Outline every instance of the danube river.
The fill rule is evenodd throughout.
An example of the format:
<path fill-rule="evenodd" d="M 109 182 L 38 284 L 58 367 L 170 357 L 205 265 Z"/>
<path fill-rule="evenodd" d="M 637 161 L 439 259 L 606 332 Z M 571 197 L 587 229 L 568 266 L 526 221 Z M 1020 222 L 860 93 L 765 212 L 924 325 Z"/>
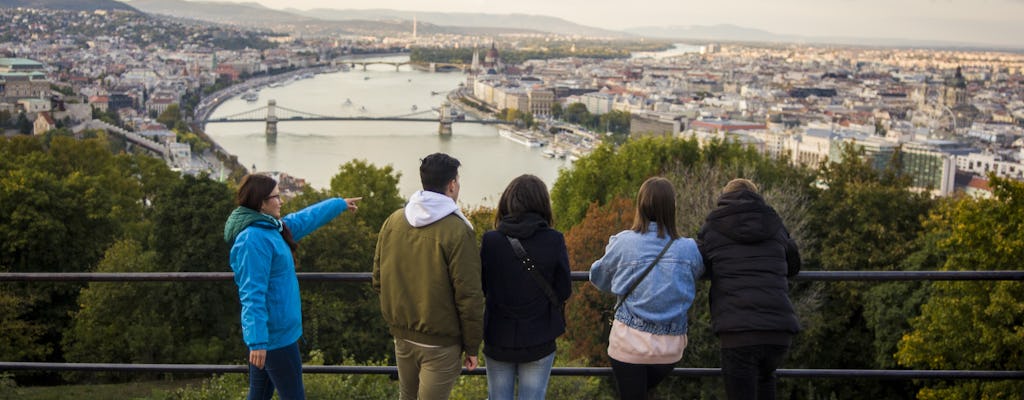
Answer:
<path fill-rule="evenodd" d="M 239 162 L 260 171 L 281 171 L 306 180 L 317 189 L 327 188 L 341 165 L 351 160 L 362 159 L 380 167 L 390 165 L 401 174 L 399 186 L 401 196 L 407 197 L 420 187 L 418 171 L 419 159 L 434 152 L 447 153 L 461 160 L 460 177 L 461 189 L 460 202 L 467 206 L 495 206 L 506 184 L 516 176 L 526 173 L 537 175 L 550 186 L 554 184 L 560 169 L 571 165 L 565 161 L 544 157 L 540 148 L 530 148 L 499 136 L 496 126 L 455 122 L 452 137 L 439 137 L 437 122 L 327 121 L 322 122 L 281 120 L 276 144 L 268 144 L 264 137 L 265 123 L 211 123 L 205 127 L 209 136 L 229 152 L 238 156 Z M 212 113 L 211 118 L 222 117 L 265 106 L 270 99 L 276 100 L 277 106 L 314 114 L 333 116 L 397 116 L 426 111 L 417 118 L 437 118 L 430 110 L 443 102 L 447 93 L 467 79 L 463 73 L 431 73 L 416 71 L 406 66 L 370 65 L 365 72 L 358 66 L 350 71 L 318 75 L 308 79 L 295 80 L 281 87 L 263 87 L 256 102 L 249 102 L 236 97 L 223 103 Z M 387 60 L 407 61 L 406 56 Z M 342 193 L 346 196 L 357 196 L 361 193 Z M 278 116 L 290 115 L 278 109 Z"/>

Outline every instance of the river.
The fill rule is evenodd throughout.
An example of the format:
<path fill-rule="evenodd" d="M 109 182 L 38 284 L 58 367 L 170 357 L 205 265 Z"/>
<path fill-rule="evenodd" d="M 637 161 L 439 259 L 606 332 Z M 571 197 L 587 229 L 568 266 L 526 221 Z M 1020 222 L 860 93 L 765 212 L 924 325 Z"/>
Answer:
<path fill-rule="evenodd" d="M 323 122 L 283 120 L 278 124 L 277 144 L 268 144 L 264 137 L 265 123 L 210 123 L 205 127 L 208 135 L 245 165 L 259 171 L 280 171 L 304 179 L 316 189 L 327 188 L 341 165 L 351 160 L 362 159 L 380 167 L 390 165 L 400 174 L 399 189 L 401 195 L 407 197 L 420 188 L 418 170 L 420 157 L 436 152 L 447 153 L 460 160 L 460 202 L 465 206 L 495 206 L 504 188 L 511 179 L 525 173 L 537 175 L 551 188 L 563 168 L 571 167 L 571 163 L 560 159 L 543 157 L 542 148 L 529 148 L 499 136 L 496 126 L 467 123 L 454 123 L 452 137 L 440 137 L 437 133 L 439 123 L 415 122 L 350 121 Z M 257 102 L 248 102 L 238 97 L 227 100 L 211 113 L 211 118 L 219 118 L 264 106 L 272 98 L 277 106 L 325 116 L 399 116 L 426 110 L 439 106 L 445 100 L 445 94 L 467 81 L 464 73 L 430 73 L 415 70 L 409 66 L 370 65 L 365 72 L 359 65 L 350 71 L 317 75 L 309 79 L 296 80 L 284 86 L 262 88 Z M 635 53 L 633 58 L 661 58 L 700 51 L 700 47 L 678 43 L 672 49 L 654 53 Z M 385 61 L 409 61 L 406 55 L 379 59 Z M 435 117 L 432 112 L 418 117 Z M 360 193 L 343 193 L 345 197 Z"/>
<path fill-rule="evenodd" d="M 281 120 L 276 144 L 268 144 L 264 137 L 265 123 L 211 123 L 206 126 L 207 134 L 229 152 L 237 156 L 241 164 L 259 171 L 281 171 L 300 178 L 317 189 L 327 188 L 343 163 L 360 158 L 380 167 L 390 165 L 401 174 L 399 185 L 400 195 L 407 197 L 420 188 L 418 170 L 420 158 L 435 152 L 443 152 L 460 159 L 460 202 L 465 206 L 495 206 L 504 188 L 511 179 L 525 173 L 537 175 L 550 186 L 554 184 L 560 169 L 571 165 L 564 160 L 545 158 L 540 148 L 529 148 L 499 136 L 496 126 L 455 122 L 451 137 L 439 137 L 437 122 L 338 121 L 326 122 Z M 296 80 L 282 87 L 263 87 L 256 102 L 248 102 L 237 97 L 224 102 L 211 114 L 211 118 L 218 118 L 265 106 L 271 98 L 278 106 L 315 114 L 334 116 L 398 116 L 426 110 L 439 106 L 445 100 L 445 94 L 467 80 L 463 73 L 432 73 L 417 71 L 408 66 L 370 65 L 365 72 L 358 65 L 350 71 L 317 75 L 309 79 Z M 387 61 L 408 61 L 407 57 L 390 57 Z M 428 113 L 417 117 L 435 118 L 435 114 Z M 344 196 L 359 196 L 359 193 L 343 193 Z M 286 114 L 278 109 L 279 117 Z"/>

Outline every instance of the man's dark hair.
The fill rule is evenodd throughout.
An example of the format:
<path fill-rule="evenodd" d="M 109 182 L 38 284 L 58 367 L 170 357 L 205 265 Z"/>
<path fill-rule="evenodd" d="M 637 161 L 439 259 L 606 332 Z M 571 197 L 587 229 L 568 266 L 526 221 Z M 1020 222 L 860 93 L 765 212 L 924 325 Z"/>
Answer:
<path fill-rule="evenodd" d="M 446 193 L 447 184 L 458 177 L 458 169 L 461 164 L 458 160 L 444 153 L 435 153 L 425 157 L 421 160 L 420 173 L 421 183 L 424 190 L 444 194 Z"/>

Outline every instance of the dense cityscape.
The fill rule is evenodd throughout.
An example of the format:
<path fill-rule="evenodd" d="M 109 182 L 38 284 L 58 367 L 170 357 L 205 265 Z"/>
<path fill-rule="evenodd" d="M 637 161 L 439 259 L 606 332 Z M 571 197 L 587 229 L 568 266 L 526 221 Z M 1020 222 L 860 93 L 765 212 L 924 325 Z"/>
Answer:
<path fill-rule="evenodd" d="M 517 115 L 529 114 L 541 143 L 562 143 L 550 153 L 575 157 L 585 154 L 609 132 L 638 137 L 646 135 L 738 140 L 756 147 L 761 152 L 812 167 L 824 160 L 836 160 L 843 142 L 857 143 L 883 169 L 899 148 L 903 167 L 914 179 L 915 187 L 942 196 L 958 191 L 986 191 L 987 173 L 1015 179 L 1024 179 L 1024 93 L 1024 54 L 987 51 L 861 48 L 820 45 L 760 45 L 733 43 L 694 43 L 690 51 L 671 56 L 600 59 L 579 57 L 527 60 L 518 64 L 506 64 L 501 53 L 531 48 L 538 38 L 441 34 L 417 35 L 416 30 L 392 36 L 306 37 L 194 22 L 181 22 L 121 11 L 80 12 L 2 8 L 0 18 L 11 21 L 0 34 L 0 71 L 3 75 L 1 116 L 8 133 L 42 133 L 57 127 L 85 129 L 95 112 L 115 114 L 122 127 L 165 145 L 164 157 L 176 168 L 192 173 L 218 171 L 216 158 L 204 152 L 209 145 L 189 146 L 198 142 L 187 126 L 159 124 L 155 119 L 173 105 L 178 119 L 188 121 L 202 96 L 252 78 L 316 67 L 343 65 L 342 57 L 360 54 L 407 52 L 410 48 L 475 49 L 474 63 L 461 66 L 467 72 L 466 101 L 455 105 L 486 104 L 490 112 L 517 111 Z M 630 119 L 624 126 L 592 125 L 564 113 L 578 102 L 593 119 L 616 111 Z M 557 42 L 569 40 L 553 34 L 543 40 Z"/>
<path fill-rule="evenodd" d="M 307 94 L 312 86 L 357 85 L 386 99 L 396 97 L 383 82 L 418 93 L 423 77 L 451 77 L 455 85 L 393 102 L 396 124 L 430 126 L 402 136 L 374 135 L 388 157 L 398 150 L 388 144 L 418 135 L 447 146 L 464 137 L 450 125 L 473 122 L 474 134 L 491 140 L 466 153 L 486 153 L 486 163 L 463 164 L 457 175 L 495 174 L 499 146 L 553 166 L 557 179 L 547 183 L 548 227 L 557 231 L 574 281 L 563 309 L 554 368 L 588 369 L 550 378 L 547 398 L 612 399 L 617 389 L 609 375 L 609 331 L 617 298 L 582 280 L 610 246 L 609 238 L 637 221 L 640 184 L 654 175 L 675 186 L 673 217 L 682 236 L 695 238 L 722 195 L 723 184 L 739 177 L 755 181 L 799 253 L 798 272 L 781 278 L 800 324 L 780 370 L 780 399 L 1016 399 L 1024 389 L 1022 330 L 1024 293 L 1019 264 L 1024 247 L 1024 51 L 973 47 L 893 47 L 616 36 L 599 27 L 575 34 L 562 19 L 563 31 L 444 26 L 414 17 L 346 23 L 274 14 L 239 4 L 208 2 L 176 14 L 176 0 L 138 0 L 100 9 L 52 9 L 0 6 L 0 323 L 0 399 L 138 398 L 151 400 L 240 399 L 248 388 L 237 287 L 232 284 L 224 219 L 240 206 L 239 183 L 248 173 L 269 173 L 278 183 L 269 198 L 285 216 L 321 202 L 362 195 L 358 209 L 301 236 L 301 246 L 289 247 L 301 288 L 301 359 L 309 398 L 399 398 L 399 382 L 383 370 L 395 367 L 395 340 L 382 317 L 380 295 L 369 284 L 383 222 L 408 202 L 399 181 L 417 172 L 329 154 L 332 165 L 287 145 L 304 140 L 307 148 L 347 146 L 362 155 L 371 147 L 351 139 L 364 132 L 344 132 L 343 145 L 323 140 L 337 119 L 373 120 L 354 92 Z M 650 399 L 726 398 L 708 294 L 712 281 L 707 274 L 698 280 L 683 331 L 685 355 Z M 241 160 L 229 137 L 206 127 L 229 120 L 227 108 L 243 123 L 232 133 L 269 158 L 291 151 L 332 176 L 317 186 L 298 173 Z M 478 242 L 498 225 L 496 205 L 471 206 L 460 201 L 454 206 Z M 291 110 L 265 94 L 290 85 L 296 96 L 352 115 L 338 116 Z M 484 374 L 464 374 L 449 399 L 487 398 Z M 278 137 L 278 124 L 317 128 L 326 132 Z M 247 25 L 229 17 L 234 11 L 260 21 Z M 218 3 L 226 13 L 197 17 Z M 167 11 L 136 10 L 163 4 Z"/>

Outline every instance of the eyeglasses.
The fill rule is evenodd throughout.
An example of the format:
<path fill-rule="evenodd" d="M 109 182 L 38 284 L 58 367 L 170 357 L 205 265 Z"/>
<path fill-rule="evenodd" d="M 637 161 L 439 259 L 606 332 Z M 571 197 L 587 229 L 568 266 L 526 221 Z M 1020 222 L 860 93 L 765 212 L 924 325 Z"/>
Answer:
<path fill-rule="evenodd" d="M 267 197 L 266 200 L 276 199 L 280 201 L 281 199 L 280 195 L 278 194 L 274 195 L 272 195 Z"/>

